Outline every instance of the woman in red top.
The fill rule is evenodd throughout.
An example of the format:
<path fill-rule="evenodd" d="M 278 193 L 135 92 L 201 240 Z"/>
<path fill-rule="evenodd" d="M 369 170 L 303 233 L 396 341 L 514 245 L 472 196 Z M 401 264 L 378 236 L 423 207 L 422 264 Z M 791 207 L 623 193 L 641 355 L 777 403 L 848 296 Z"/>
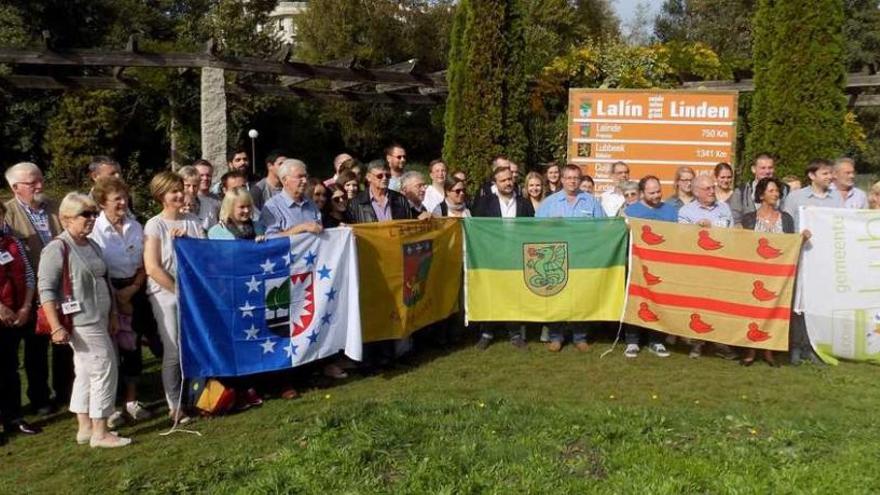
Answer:
<path fill-rule="evenodd" d="M 0 417 L 2 417 L 5 433 L 17 432 L 27 434 L 35 434 L 40 432 L 39 428 L 30 425 L 23 420 L 21 398 L 21 383 L 18 371 L 19 366 L 18 355 L 19 344 L 23 336 L 22 327 L 30 320 L 35 288 L 35 277 L 22 243 L 9 232 L 4 219 L 6 212 L 4 205 L 0 202 Z M 0 445 L 5 444 L 5 436 L 0 433 Z"/>

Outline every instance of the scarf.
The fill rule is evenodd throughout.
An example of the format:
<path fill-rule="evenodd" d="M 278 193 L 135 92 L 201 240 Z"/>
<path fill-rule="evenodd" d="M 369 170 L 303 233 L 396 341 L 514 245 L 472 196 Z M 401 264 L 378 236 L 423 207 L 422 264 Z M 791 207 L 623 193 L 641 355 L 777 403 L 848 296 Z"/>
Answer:
<path fill-rule="evenodd" d="M 237 239 L 241 239 L 254 240 L 256 237 L 256 232 L 252 220 L 249 219 L 242 224 L 228 223 L 224 223 L 223 226 Z"/>

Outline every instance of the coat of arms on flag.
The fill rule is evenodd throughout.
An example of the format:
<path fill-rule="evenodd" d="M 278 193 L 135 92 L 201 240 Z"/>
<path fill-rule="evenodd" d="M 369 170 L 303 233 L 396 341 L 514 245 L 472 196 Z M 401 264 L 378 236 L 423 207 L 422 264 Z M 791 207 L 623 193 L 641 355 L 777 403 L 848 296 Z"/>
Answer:
<path fill-rule="evenodd" d="M 530 291 L 540 296 L 549 297 L 562 291 L 568 279 L 568 247 L 566 242 L 555 242 L 551 243 L 523 243 L 523 274 L 526 285 Z"/>
<path fill-rule="evenodd" d="M 424 296 L 426 283 L 430 269 L 433 256 L 431 239 L 416 242 L 403 244 L 404 282 L 403 298 L 405 306 L 413 306 Z"/>
<path fill-rule="evenodd" d="M 351 228 L 330 229 L 319 235 L 305 234 L 258 243 L 251 241 L 214 241 L 182 239 L 175 242 L 178 265 L 182 352 L 184 372 L 187 377 L 233 376 L 292 367 L 343 351 L 352 359 L 359 360 L 361 355 L 361 339 L 356 252 Z"/>

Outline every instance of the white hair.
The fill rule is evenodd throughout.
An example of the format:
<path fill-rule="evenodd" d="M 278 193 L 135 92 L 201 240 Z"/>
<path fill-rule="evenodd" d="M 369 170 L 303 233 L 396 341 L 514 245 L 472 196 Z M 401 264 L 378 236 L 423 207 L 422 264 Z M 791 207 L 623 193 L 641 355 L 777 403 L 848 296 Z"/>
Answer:
<path fill-rule="evenodd" d="M 408 171 L 401 175 L 400 181 L 401 189 L 407 186 L 409 182 L 418 179 L 425 181 L 424 175 L 418 171 Z"/>
<path fill-rule="evenodd" d="M 42 176 L 42 172 L 36 164 L 29 162 L 20 162 L 8 168 L 5 172 L 5 178 L 10 187 L 17 182 L 17 178 L 24 173 L 29 173 Z"/>
<path fill-rule="evenodd" d="M 78 192 L 71 192 L 65 196 L 59 206 L 59 216 L 65 218 L 73 218 L 89 208 L 97 210 L 98 207 L 94 200 L 89 196 Z"/>
<path fill-rule="evenodd" d="M 835 160 L 833 166 L 834 171 L 838 171 L 842 165 L 847 164 L 852 165 L 855 169 L 855 162 L 853 158 L 847 157 L 840 157 Z"/>
<path fill-rule="evenodd" d="M 307 167 L 305 163 L 301 160 L 292 158 L 289 158 L 284 160 L 278 169 L 277 174 L 278 178 L 281 180 L 288 176 L 292 173 L 294 169 L 299 168 L 305 173 L 307 174 Z"/>

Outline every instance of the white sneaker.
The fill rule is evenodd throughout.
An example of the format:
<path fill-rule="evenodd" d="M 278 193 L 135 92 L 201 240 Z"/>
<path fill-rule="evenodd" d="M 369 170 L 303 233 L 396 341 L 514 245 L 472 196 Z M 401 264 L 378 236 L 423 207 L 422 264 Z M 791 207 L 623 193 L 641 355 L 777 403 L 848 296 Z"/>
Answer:
<path fill-rule="evenodd" d="M 108 428 L 112 429 L 116 429 L 125 425 L 127 421 L 123 411 L 119 410 L 115 410 L 107 420 L 107 424 Z"/>
<path fill-rule="evenodd" d="M 656 356 L 665 358 L 670 356 L 669 352 L 662 343 L 656 342 L 656 343 L 649 345 L 649 351 L 656 355 Z"/>
<path fill-rule="evenodd" d="M 148 419 L 152 417 L 151 413 L 139 402 L 127 402 L 125 408 L 130 417 L 136 421 L 140 421 Z"/>
<path fill-rule="evenodd" d="M 638 344 L 627 344 L 623 355 L 627 358 L 637 358 L 640 350 Z"/>

